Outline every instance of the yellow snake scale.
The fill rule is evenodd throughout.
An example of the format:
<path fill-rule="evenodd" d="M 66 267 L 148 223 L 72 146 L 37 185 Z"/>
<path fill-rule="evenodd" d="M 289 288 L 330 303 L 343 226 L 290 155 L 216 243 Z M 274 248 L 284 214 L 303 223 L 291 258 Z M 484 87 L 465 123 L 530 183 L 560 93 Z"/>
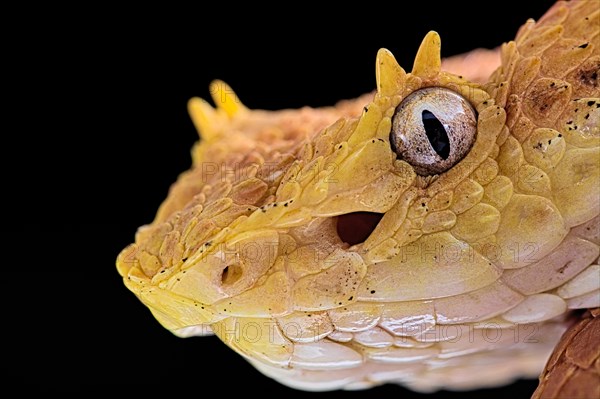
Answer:
<path fill-rule="evenodd" d="M 200 99 L 191 99 L 188 109 L 202 137 L 193 149 L 193 167 L 178 177 L 152 223 L 139 229 L 134 242 L 119 254 L 116 265 L 126 284 L 163 326 L 181 337 L 214 334 L 262 372 L 286 385 L 306 390 L 359 389 L 393 381 L 415 390 L 467 389 L 504 384 L 518 377 L 537 377 L 563 334 L 573 321 L 573 310 L 600 307 L 600 107 L 598 75 L 600 68 L 600 8 L 597 0 L 557 2 L 539 21 L 528 20 L 514 40 L 501 46 L 501 64 L 486 82 L 478 83 L 445 71 L 440 60 L 440 38 L 434 31 L 426 35 L 408 74 L 387 50 L 379 50 L 376 61 L 377 92 L 327 108 L 272 111 L 245 108 L 228 86 L 217 80 L 210 88 L 217 108 Z M 457 164 L 442 173 L 426 176 L 417 173 L 412 165 L 397 156 L 389 142 L 395 110 L 409 94 L 426 87 L 446 88 L 463 97 L 477 112 L 476 135 L 472 147 Z M 598 330 L 587 317 L 590 333 L 569 333 L 550 362 L 537 395 L 559 395 L 564 391 L 594 395 L 594 380 L 600 373 Z M 337 226 L 345 215 L 366 215 L 357 211 L 383 215 L 366 240 L 348 245 Z M 577 387 L 567 385 L 575 377 Z"/>

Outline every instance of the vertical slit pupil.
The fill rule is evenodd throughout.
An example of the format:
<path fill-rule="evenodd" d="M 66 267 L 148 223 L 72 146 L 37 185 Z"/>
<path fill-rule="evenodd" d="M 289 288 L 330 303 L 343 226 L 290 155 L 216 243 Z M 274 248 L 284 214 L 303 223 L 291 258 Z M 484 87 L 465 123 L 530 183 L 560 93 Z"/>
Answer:
<path fill-rule="evenodd" d="M 422 120 L 427 137 L 432 147 L 443 160 L 447 159 L 450 153 L 450 147 L 449 138 L 445 129 L 442 124 L 433 113 L 427 110 L 422 110 Z"/>

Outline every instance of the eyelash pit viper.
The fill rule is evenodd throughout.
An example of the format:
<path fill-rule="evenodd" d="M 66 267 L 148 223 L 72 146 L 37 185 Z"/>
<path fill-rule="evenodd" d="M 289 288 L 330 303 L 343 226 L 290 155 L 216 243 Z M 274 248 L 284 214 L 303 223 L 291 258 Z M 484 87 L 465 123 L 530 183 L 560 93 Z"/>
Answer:
<path fill-rule="evenodd" d="M 530 20 L 497 52 L 480 51 L 441 63 L 439 35 L 428 33 L 417 52 L 411 72 L 405 72 L 387 49 L 379 50 L 376 60 L 376 92 L 329 107 L 274 111 L 249 110 L 226 84 L 217 80 L 210 86 L 216 109 L 197 97 L 189 102 L 189 112 L 202 137 L 192 149 L 193 164 L 172 186 L 153 223 L 139 228 L 134 242 L 119 254 L 116 266 L 125 283 L 164 327 L 181 337 L 214 334 L 263 373 L 291 387 L 308 390 L 360 389 L 391 382 L 424 392 L 502 385 L 520 377 L 536 377 L 543 369 L 538 397 L 599 395 L 600 356 L 598 310 L 600 303 L 600 107 L 598 75 L 600 68 L 600 12 L 597 1 L 558 2 L 537 22 Z"/>

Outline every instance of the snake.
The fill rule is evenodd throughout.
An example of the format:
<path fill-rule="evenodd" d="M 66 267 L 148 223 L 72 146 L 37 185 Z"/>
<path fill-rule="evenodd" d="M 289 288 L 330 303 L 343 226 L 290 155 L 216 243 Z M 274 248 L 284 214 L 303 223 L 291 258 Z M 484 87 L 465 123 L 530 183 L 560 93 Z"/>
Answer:
<path fill-rule="evenodd" d="M 596 0 L 558 1 L 537 21 L 530 19 L 520 28 L 514 40 L 503 44 L 496 52 L 483 50 L 442 62 L 440 36 L 432 30 L 423 38 L 410 72 L 405 71 L 386 48 L 376 55 L 376 90 L 353 100 L 342 100 L 334 106 L 267 111 L 247 108 L 229 86 L 218 79 L 209 86 L 215 106 L 193 97 L 187 107 L 201 138 L 192 147 L 192 167 L 178 176 L 152 222 L 137 229 L 134 242 L 120 252 L 115 263 L 125 285 L 146 306 L 161 325 L 179 337 L 214 335 L 265 375 L 291 387 L 311 391 L 365 389 L 385 383 L 397 383 L 415 391 L 466 390 L 504 385 L 518 378 L 541 378 L 536 397 L 599 396 L 600 359 L 598 308 L 600 304 L 600 101 L 600 6 Z"/>

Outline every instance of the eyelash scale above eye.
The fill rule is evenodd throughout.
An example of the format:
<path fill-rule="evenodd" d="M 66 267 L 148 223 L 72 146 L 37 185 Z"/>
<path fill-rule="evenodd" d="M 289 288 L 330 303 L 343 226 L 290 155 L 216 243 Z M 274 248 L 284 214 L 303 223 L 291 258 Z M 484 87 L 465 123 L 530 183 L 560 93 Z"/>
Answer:
<path fill-rule="evenodd" d="M 405 98 L 398 106 L 392 119 L 392 129 L 390 135 L 391 146 L 398 158 L 410 163 L 418 174 L 425 176 L 443 173 L 464 158 L 472 146 L 477 132 L 477 114 L 469 102 L 458 94 L 448 89 L 440 87 L 430 87 L 415 91 Z"/>

